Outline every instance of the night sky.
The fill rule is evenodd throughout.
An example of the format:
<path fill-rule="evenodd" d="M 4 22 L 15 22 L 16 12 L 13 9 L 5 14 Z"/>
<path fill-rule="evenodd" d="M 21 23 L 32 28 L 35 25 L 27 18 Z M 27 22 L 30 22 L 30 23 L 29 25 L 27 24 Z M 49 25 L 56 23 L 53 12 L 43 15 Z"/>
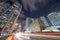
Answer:
<path fill-rule="evenodd" d="M 35 1 L 31 0 L 28 1 L 27 0 L 18 0 L 20 2 L 20 4 L 22 4 L 23 8 L 22 10 L 23 10 L 25 15 L 26 15 L 26 17 L 33 17 L 33 18 L 36 18 L 36 17 L 47 16 L 48 14 L 52 12 L 60 11 L 60 0 L 41 0 L 40 2 L 37 2 L 35 3 Z M 37 9 L 36 11 L 34 7 L 35 6 Z M 34 3 L 33 5 L 31 3 Z M 33 5 L 35 5 L 33 6 Z M 31 1 L 31 2 L 30 1 Z M 32 1 L 33 1 L 33 2 Z M 30 3 L 29 2 L 30 2 Z M 32 10 L 32 11 L 31 11 Z"/>
<path fill-rule="evenodd" d="M 44 5 L 41 3 L 39 3 L 35 6 L 37 6 L 38 10 L 33 10 L 31 13 L 28 6 L 28 10 L 25 10 L 23 5 L 23 9 L 25 13 L 26 17 L 31 17 L 36 18 L 34 17 L 46 16 L 50 13 L 56 11 L 54 12 L 59 11 L 60 11 L 60 0 L 54 0 L 50 1 L 48 0 L 49 2 Z M 20 2 L 22 5 L 21 1 Z"/>

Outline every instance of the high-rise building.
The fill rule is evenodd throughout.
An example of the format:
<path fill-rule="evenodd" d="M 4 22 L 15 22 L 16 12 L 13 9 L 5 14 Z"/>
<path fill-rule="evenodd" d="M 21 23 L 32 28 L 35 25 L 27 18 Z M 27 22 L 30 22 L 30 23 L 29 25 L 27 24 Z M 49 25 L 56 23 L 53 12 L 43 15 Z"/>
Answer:
<path fill-rule="evenodd" d="M 60 26 L 60 12 L 55 12 L 51 13 L 47 16 L 50 21 L 51 22 L 53 26 Z"/>
<path fill-rule="evenodd" d="M 6 17 L 7 15 L 6 15 L 6 11 L 8 11 L 9 8 L 10 8 L 11 5 L 7 3 L 3 2 L 0 3 L 0 29 L 2 29 L 4 25 L 6 24 L 7 21 L 6 21 Z M 9 13 L 8 13 L 9 14 Z M 1 31 L 1 30 L 0 31 Z"/>
<path fill-rule="evenodd" d="M 27 17 L 26 19 L 25 30 L 29 29 L 29 27 L 32 22 L 32 18 Z"/>
<path fill-rule="evenodd" d="M 58 25 L 58 18 L 57 20 L 58 13 L 56 12 L 52 12 L 54 13 L 51 13 L 47 16 L 48 18 L 52 24 L 53 25 Z"/>
<path fill-rule="evenodd" d="M 5 2 L 1 2 L 0 5 L 0 14 L 6 12 L 11 5 Z"/>
<path fill-rule="evenodd" d="M 15 30 L 17 27 L 20 24 L 17 22 L 18 18 L 21 13 L 21 10 L 22 10 L 22 5 L 20 5 L 20 3 L 16 2 L 14 3 L 14 5 L 11 6 L 11 7 L 9 8 L 9 10 L 6 11 L 5 13 L 2 14 L 3 20 L 2 21 L 5 22 L 2 31 L 1 32 L 3 35 L 4 33 L 10 33 L 13 32 L 13 30 Z M 5 21 L 6 21 L 6 22 Z"/>
<path fill-rule="evenodd" d="M 34 19 L 34 20 L 31 24 L 29 28 L 31 32 L 41 32 L 44 28 L 44 26 L 42 22 L 39 18 L 38 18 Z"/>
<path fill-rule="evenodd" d="M 44 26 L 49 26 L 49 24 L 45 17 L 43 16 L 40 17 L 41 20 L 44 24 Z"/>

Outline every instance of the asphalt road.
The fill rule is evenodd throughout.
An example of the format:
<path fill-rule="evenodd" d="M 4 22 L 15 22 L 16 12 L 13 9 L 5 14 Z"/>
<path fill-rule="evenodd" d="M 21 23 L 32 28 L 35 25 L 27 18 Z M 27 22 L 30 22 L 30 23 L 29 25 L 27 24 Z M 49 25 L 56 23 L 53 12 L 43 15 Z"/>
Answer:
<path fill-rule="evenodd" d="M 60 38 L 52 38 L 40 37 L 31 37 L 31 39 L 29 40 L 60 40 Z"/>
<path fill-rule="evenodd" d="M 40 37 L 30 37 L 30 39 L 22 39 L 25 40 L 60 40 L 60 38 L 52 38 Z"/>
<path fill-rule="evenodd" d="M 39 36 L 41 37 L 37 36 L 33 36 L 29 37 L 30 38 L 28 39 L 29 38 L 27 37 L 23 38 L 21 36 L 20 40 L 54 40 L 60 40 L 60 38 L 55 38 L 43 37 Z M 4 37 L 0 38 L 0 40 L 5 40 L 6 38 L 7 37 Z"/>
<path fill-rule="evenodd" d="M 21 38 L 21 40 L 60 40 L 60 38 L 52 38 L 40 37 L 30 37 L 30 39 Z"/>

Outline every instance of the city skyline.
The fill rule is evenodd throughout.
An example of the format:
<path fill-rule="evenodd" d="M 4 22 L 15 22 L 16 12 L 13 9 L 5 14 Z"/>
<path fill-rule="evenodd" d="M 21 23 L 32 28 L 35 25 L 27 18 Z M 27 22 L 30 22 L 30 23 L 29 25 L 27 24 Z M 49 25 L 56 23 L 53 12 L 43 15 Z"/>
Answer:
<path fill-rule="evenodd" d="M 60 38 L 60 0 L 4 0 L 6 1 L 2 0 L 1 0 L 0 5 L 0 40 L 59 40 Z"/>

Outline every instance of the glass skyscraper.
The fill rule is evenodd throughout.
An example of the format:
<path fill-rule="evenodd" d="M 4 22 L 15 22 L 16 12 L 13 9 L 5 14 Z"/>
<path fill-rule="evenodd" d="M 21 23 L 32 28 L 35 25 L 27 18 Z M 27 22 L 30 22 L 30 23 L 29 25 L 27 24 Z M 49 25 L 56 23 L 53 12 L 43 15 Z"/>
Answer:
<path fill-rule="evenodd" d="M 43 16 L 40 17 L 40 18 L 44 25 L 45 26 L 49 26 L 49 24 L 45 17 Z"/>
<path fill-rule="evenodd" d="M 51 13 L 47 16 L 50 21 L 52 24 L 52 26 L 60 26 L 60 12 L 53 12 Z"/>
<path fill-rule="evenodd" d="M 29 27 L 31 24 L 33 20 L 32 19 L 32 18 L 27 17 L 26 20 L 25 29 L 26 31 L 30 30 Z"/>

